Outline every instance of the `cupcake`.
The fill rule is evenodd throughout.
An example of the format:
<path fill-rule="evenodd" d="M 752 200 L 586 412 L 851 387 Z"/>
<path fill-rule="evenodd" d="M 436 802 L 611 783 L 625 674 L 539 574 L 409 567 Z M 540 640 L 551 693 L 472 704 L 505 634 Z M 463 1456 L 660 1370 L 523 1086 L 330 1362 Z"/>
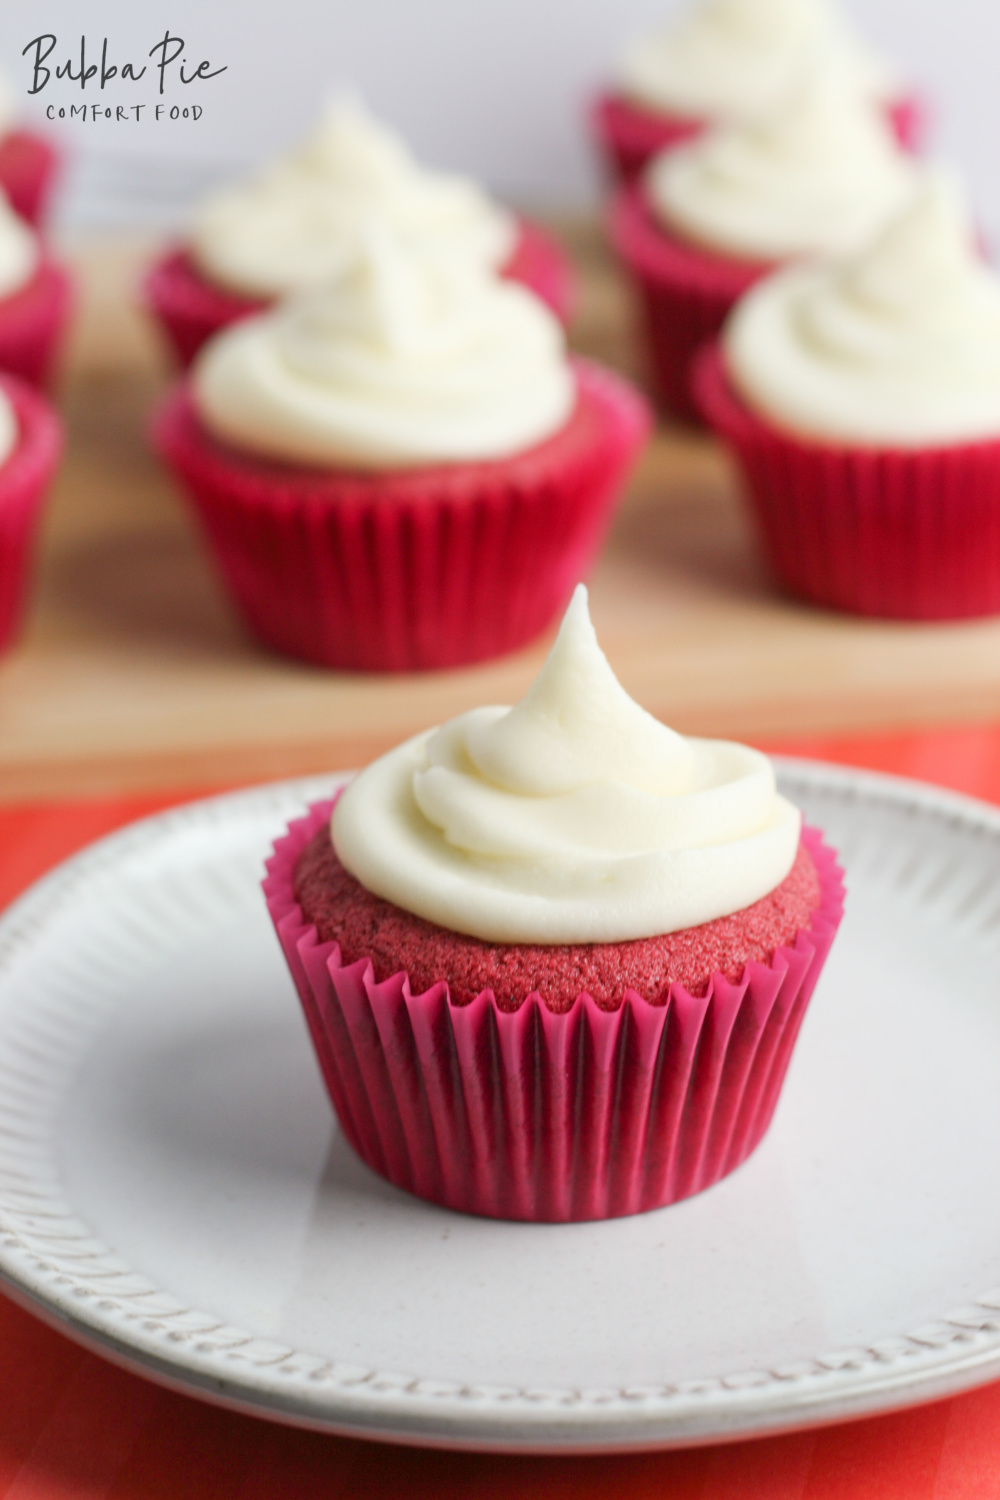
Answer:
<path fill-rule="evenodd" d="M 900 619 L 954 619 L 1000 612 L 1000 281 L 982 259 L 975 232 L 952 184 L 935 175 L 903 214 L 871 245 L 839 265 L 790 267 L 757 285 L 727 321 L 720 346 L 705 352 L 696 371 L 696 393 L 707 420 L 735 452 L 767 556 L 779 580 L 794 593 L 824 607 Z"/>
<path fill-rule="evenodd" d="M 482 707 L 406 742 L 368 767 L 334 801 L 316 805 L 276 843 L 264 887 L 269 910 L 300 996 L 326 1084 L 346 1138 L 366 1164 L 398 1186 L 450 1208 L 508 1219 L 560 1221 L 607 1218 L 654 1209 L 703 1190 L 736 1168 L 758 1144 L 770 1121 L 799 1027 L 842 914 L 843 885 L 834 854 L 777 791 L 767 757 L 742 745 L 682 738 L 627 697 L 598 646 L 580 587 L 539 677 L 515 708 Z"/>
<path fill-rule="evenodd" d="M 16 108 L 13 90 L 8 79 L 0 74 L 0 186 L 14 210 L 20 217 L 36 227 L 41 225 L 46 215 L 52 191 L 58 172 L 59 160 L 57 151 L 44 137 L 16 127 Z"/>
<path fill-rule="evenodd" d="M 704 0 L 679 20 L 637 40 L 624 52 L 617 87 L 597 98 L 590 117 L 595 138 L 614 176 L 632 181 L 655 154 L 713 125 L 759 123 L 784 105 L 819 62 L 834 69 L 843 86 L 880 107 L 903 148 L 915 150 L 921 136 L 922 110 L 915 98 L 900 94 L 888 69 L 864 48 L 842 15 L 822 0 Z"/>
<path fill-rule="evenodd" d="M 654 378 L 662 401 L 680 418 L 697 420 L 689 384 L 691 359 L 699 346 L 717 334 L 737 298 L 779 263 L 807 256 L 842 254 L 865 242 L 913 196 L 921 176 L 911 157 L 900 151 L 879 115 L 854 94 L 845 91 L 831 73 L 823 73 L 766 123 L 718 128 L 655 158 L 638 183 L 621 190 L 610 212 L 613 245 L 637 284 Z"/>
<path fill-rule="evenodd" d="M 467 262 L 422 256 L 380 232 L 360 243 L 353 260 L 330 285 L 239 323 L 210 341 L 155 423 L 155 440 L 190 492 L 225 581 L 252 632 L 279 651 L 334 668 L 395 671 L 454 666 L 514 650 L 534 637 L 557 615 L 600 544 L 622 484 L 651 424 L 645 403 L 624 381 L 595 365 L 566 358 L 563 330 L 545 305 L 525 288 Z"/>
<path fill-rule="evenodd" d="M 22 617 L 28 591 L 33 548 L 43 499 L 57 468 L 64 440 L 59 419 L 43 397 L 18 379 L 0 373 L 0 648 L 6 647 L 15 636 Z"/>
<path fill-rule="evenodd" d="M 420 167 L 403 142 L 352 102 L 342 102 L 328 109 L 317 132 L 289 156 L 274 163 L 251 182 L 218 194 L 202 207 L 188 245 L 174 250 L 153 268 L 145 283 L 145 300 L 164 328 L 181 363 L 186 367 L 207 338 L 242 317 L 261 311 L 277 299 L 326 281 L 348 260 L 361 234 L 381 226 L 414 249 L 450 256 L 495 271 L 529 286 L 566 322 L 574 297 L 573 273 L 563 253 L 542 230 L 496 206 L 472 181 Z"/>
<path fill-rule="evenodd" d="M 0 369 L 36 385 L 44 385 L 51 375 L 60 340 L 69 317 L 72 289 L 67 273 L 49 259 L 37 235 L 25 221 L 16 215 L 0 190 Z"/>

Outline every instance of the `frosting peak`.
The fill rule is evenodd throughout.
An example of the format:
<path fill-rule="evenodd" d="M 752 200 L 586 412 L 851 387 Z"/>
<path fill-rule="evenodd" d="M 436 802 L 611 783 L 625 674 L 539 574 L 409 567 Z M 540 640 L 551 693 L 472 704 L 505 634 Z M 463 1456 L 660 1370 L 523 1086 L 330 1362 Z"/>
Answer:
<path fill-rule="evenodd" d="M 746 400 L 790 429 L 810 435 L 878 445 L 922 446 L 1000 437 L 1000 282 L 978 253 L 969 217 L 952 182 L 934 173 L 900 216 L 869 246 L 840 266 L 792 269 L 761 282 L 735 311 L 724 333 L 726 357 L 733 379 Z"/>
<path fill-rule="evenodd" d="M 621 71 L 623 89 L 640 103 L 669 112 L 724 121 L 744 121 L 763 118 L 783 102 L 798 85 L 804 73 L 821 62 L 835 72 L 846 88 L 869 97 L 884 95 L 890 85 L 887 71 L 861 44 L 842 17 L 824 0 L 703 0 L 680 19 L 633 43 L 624 56 Z"/>
<path fill-rule="evenodd" d="M 656 158 L 647 171 L 646 184 L 653 209 L 669 228 L 714 249 L 749 259 L 781 260 L 812 253 L 833 254 L 847 252 L 871 237 L 915 191 L 918 170 L 909 156 L 901 151 L 881 113 L 825 69 L 810 78 L 767 121 L 719 127 Z"/>
<path fill-rule="evenodd" d="M 800 833 L 800 814 L 776 794 L 772 768 L 764 755 L 741 745 L 683 738 L 651 717 L 624 693 L 596 641 L 580 585 L 541 673 L 518 706 L 479 708 L 408 742 L 369 766 L 347 787 L 334 812 L 331 837 L 340 860 L 369 891 L 444 927 L 495 942 L 560 944 L 623 941 L 681 930 L 747 907 L 780 884 L 794 861 Z"/>
<path fill-rule="evenodd" d="M 411 252 L 384 231 L 368 231 L 330 284 L 231 327 L 204 346 L 193 372 L 195 399 L 207 427 L 237 447 L 298 463 L 373 468 L 507 457 L 552 435 L 569 418 L 575 399 L 575 382 L 565 355 L 563 330 L 548 309 L 524 288 L 475 267 Z"/>
<path fill-rule="evenodd" d="M 196 263 L 214 281 L 246 295 L 272 298 L 317 284 L 334 275 L 356 249 L 359 238 L 373 226 L 381 226 L 412 247 L 495 269 L 510 255 L 517 234 L 511 217 L 498 207 L 469 179 L 420 167 L 404 142 L 352 101 L 344 100 L 328 106 L 315 133 L 285 158 L 271 164 L 252 181 L 214 196 L 205 203 L 195 223 L 191 249 Z"/>

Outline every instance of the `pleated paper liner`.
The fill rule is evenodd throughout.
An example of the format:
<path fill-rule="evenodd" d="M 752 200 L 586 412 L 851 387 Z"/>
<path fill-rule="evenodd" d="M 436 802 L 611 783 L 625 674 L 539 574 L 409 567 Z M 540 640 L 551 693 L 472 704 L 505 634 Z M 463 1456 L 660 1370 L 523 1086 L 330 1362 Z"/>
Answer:
<path fill-rule="evenodd" d="M 153 440 L 187 486 L 225 582 L 251 631 L 273 649 L 329 667 L 373 671 L 401 671 L 450 667 L 505 654 L 529 642 L 557 616 L 598 552 L 629 469 L 647 435 L 651 419 L 643 399 L 622 379 L 587 362 L 576 361 L 579 401 L 569 423 L 552 438 L 507 460 L 434 466 L 376 474 L 296 468 L 243 455 L 216 442 L 201 427 L 185 387 L 179 388 L 158 415 Z"/>
<path fill-rule="evenodd" d="M 336 943 L 322 943 L 295 900 L 292 873 L 309 838 L 330 817 L 333 801 L 317 804 L 276 843 L 264 884 L 267 904 L 299 994 L 325 1082 L 344 1133 L 359 1157 L 394 1185 L 446 1207 L 491 1217 L 560 1222 L 616 1217 L 661 1207 L 703 1190 L 734 1170 L 754 1150 L 770 1122 L 805 1010 L 843 914 L 843 883 L 836 857 L 813 829 L 803 835 L 820 877 L 821 899 L 810 926 L 765 964 L 749 963 L 737 984 L 715 974 L 703 998 L 672 985 L 666 1004 L 652 1005 L 628 990 L 618 1010 L 604 1011 L 582 993 L 568 1011 L 556 1015 L 532 994 L 515 1011 L 500 1010 L 489 990 L 464 1007 L 450 1004 L 446 979 L 415 996 L 404 972 L 377 984 L 368 959 L 344 967 Z"/>
<path fill-rule="evenodd" d="M 50 262 L 44 260 L 30 281 L 0 301 L 0 369 L 37 386 L 45 386 L 52 377 L 72 309 L 72 285 L 68 272 Z"/>
<path fill-rule="evenodd" d="M 21 622 L 30 586 L 34 546 L 44 497 L 57 469 L 63 448 L 63 432 L 59 418 L 41 395 L 17 379 L 0 373 L 0 389 L 13 406 L 19 429 L 18 444 L 5 463 L 0 464 L 0 650 L 12 642 Z"/>
<path fill-rule="evenodd" d="M 174 247 L 147 272 L 142 289 L 143 301 L 161 326 L 181 367 L 186 369 L 207 339 L 240 319 L 266 309 L 270 300 L 247 296 L 221 288 L 202 276 L 186 248 Z M 567 323 L 576 301 L 576 279 L 570 260 L 553 238 L 528 220 L 518 220 L 518 241 L 501 274 L 525 285 L 543 300 L 563 323 Z"/>
<path fill-rule="evenodd" d="M 994 441 L 915 450 L 855 448 L 810 441 L 784 433 L 750 411 L 728 381 L 721 349 L 712 346 L 700 355 L 696 375 L 697 397 L 706 420 L 736 454 L 745 479 L 744 488 L 766 555 L 778 579 L 793 593 L 819 606 L 868 616 L 917 621 L 971 618 L 1000 612 L 1000 436 Z"/>
<path fill-rule="evenodd" d="M 702 417 L 691 395 L 690 380 L 693 358 L 704 343 L 717 336 L 728 314 L 740 296 L 771 269 L 765 265 L 716 255 L 676 238 L 656 222 L 639 185 L 620 190 L 611 206 L 609 226 L 613 247 L 633 277 L 639 297 L 641 322 L 658 396 L 674 415 L 689 423 L 700 424 Z"/>
<path fill-rule="evenodd" d="M 693 117 L 658 111 L 634 102 L 623 94 L 610 91 L 597 96 L 589 111 L 591 133 L 613 178 L 626 183 L 635 181 L 649 161 L 658 153 L 693 137 L 706 128 L 706 121 Z M 905 150 L 915 153 L 921 149 L 927 131 L 927 109 L 923 100 L 916 94 L 904 94 L 886 103 L 885 112 L 898 142 Z"/>
<path fill-rule="evenodd" d="M 27 131 L 13 130 L 0 137 L 0 184 L 15 212 L 37 228 L 44 224 L 59 173 L 60 157 L 57 148 L 46 138 Z"/>

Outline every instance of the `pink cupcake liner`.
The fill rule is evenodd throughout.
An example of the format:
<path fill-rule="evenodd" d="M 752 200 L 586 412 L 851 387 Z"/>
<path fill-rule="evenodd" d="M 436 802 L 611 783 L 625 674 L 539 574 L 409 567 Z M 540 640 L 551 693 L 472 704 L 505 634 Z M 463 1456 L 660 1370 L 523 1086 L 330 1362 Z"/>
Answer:
<path fill-rule="evenodd" d="M 63 431 L 59 418 L 41 395 L 14 377 L 0 374 L 0 389 L 13 406 L 19 429 L 18 445 L 4 464 L 0 465 L 0 650 L 10 644 L 16 635 L 22 619 L 28 593 L 34 545 L 44 496 L 58 467 L 63 445 Z"/>
<path fill-rule="evenodd" d="M 656 223 L 639 186 L 622 189 L 612 202 L 609 227 L 613 247 L 633 276 L 640 303 L 642 323 L 654 385 L 659 399 L 678 419 L 699 425 L 702 417 L 691 395 L 690 378 L 693 358 L 703 344 L 717 335 L 734 304 L 744 292 L 771 269 L 768 265 L 726 258 L 686 243 Z"/>
<path fill-rule="evenodd" d="M 16 129 L 0 138 L 0 184 L 15 212 L 37 228 L 44 224 L 59 171 L 60 159 L 58 151 L 46 138 Z"/>
<path fill-rule="evenodd" d="M 377 983 L 369 959 L 343 966 L 337 943 L 323 943 L 294 898 L 293 875 L 299 856 L 313 834 L 331 814 L 333 800 L 314 805 L 275 845 L 264 884 L 267 906 L 297 988 L 325 1083 L 343 1131 L 361 1160 L 396 1186 L 449 1208 L 498 1218 L 560 1222 L 616 1217 L 661 1207 L 706 1189 L 739 1166 L 756 1147 L 770 1123 L 805 1010 L 843 914 L 843 880 L 835 855 L 813 829 L 802 834 L 821 878 L 821 900 L 809 926 L 767 964 L 748 964 L 738 984 L 714 974 L 705 996 L 695 998 L 675 984 L 663 1005 L 653 1005 L 627 990 L 617 1011 L 601 1010 L 585 992 L 564 1013 L 554 1014 L 532 993 L 513 1011 L 500 1010 L 488 989 L 465 1007 L 451 1004 L 446 979 L 414 996 L 406 972 Z"/>
<path fill-rule="evenodd" d="M 185 247 L 174 248 L 148 271 L 141 290 L 144 303 L 162 327 L 182 368 L 188 368 L 204 341 L 241 318 L 266 310 L 270 299 L 251 298 L 222 289 L 201 276 Z M 500 273 L 525 285 L 544 301 L 564 324 L 569 321 L 576 299 L 576 281 L 571 262 L 552 237 L 531 222 L 520 219 L 517 245 Z"/>
<path fill-rule="evenodd" d="M 605 92 L 593 101 L 589 113 L 591 133 L 613 180 L 628 183 L 635 181 L 652 157 L 662 150 L 690 139 L 706 128 L 706 120 L 656 111 L 633 102 L 621 93 Z M 927 111 L 923 100 L 915 94 L 904 94 L 887 104 L 884 111 L 900 145 L 914 154 L 922 148 L 927 128 Z"/>
<path fill-rule="evenodd" d="M 526 644 L 558 615 L 600 546 L 629 468 L 648 432 L 651 418 L 642 398 L 617 376 L 583 361 L 573 363 L 580 395 L 573 417 L 555 437 L 507 460 L 431 466 L 381 474 L 297 468 L 241 454 L 216 442 L 203 430 L 184 386 L 170 398 L 154 424 L 154 441 L 190 492 L 223 578 L 252 632 L 276 650 L 329 667 L 375 671 L 402 671 L 450 667 L 504 654 Z"/>
<path fill-rule="evenodd" d="M 796 437 L 771 426 L 742 403 L 728 380 L 721 350 L 714 345 L 701 353 L 694 373 L 696 395 L 707 422 L 736 453 L 746 481 L 745 490 L 766 554 L 778 579 L 793 593 L 824 607 L 869 616 L 910 620 L 960 619 L 1000 613 L 1000 440 L 919 450 L 849 448 Z"/>
<path fill-rule="evenodd" d="M 72 303 L 72 285 L 67 271 L 50 262 L 44 261 L 28 284 L 0 301 L 0 369 L 37 386 L 45 386 L 50 380 L 70 314 Z"/>

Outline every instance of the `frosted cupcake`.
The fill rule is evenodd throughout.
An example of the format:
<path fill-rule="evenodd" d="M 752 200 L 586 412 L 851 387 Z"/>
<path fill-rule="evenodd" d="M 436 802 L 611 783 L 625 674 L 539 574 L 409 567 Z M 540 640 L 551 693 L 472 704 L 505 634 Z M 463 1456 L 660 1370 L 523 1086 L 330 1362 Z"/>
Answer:
<path fill-rule="evenodd" d="M 756 123 L 783 107 L 817 65 L 830 66 L 844 87 L 883 110 L 902 146 L 914 150 L 919 140 L 922 113 L 915 99 L 901 95 L 889 70 L 856 37 L 845 18 L 824 0 L 704 0 L 677 20 L 635 41 L 627 50 L 620 65 L 617 87 L 597 99 L 592 112 L 592 128 L 614 174 L 631 181 L 656 153 L 713 125 Z"/>
<path fill-rule="evenodd" d="M 275 847 L 264 889 L 341 1126 L 359 1156 L 396 1185 L 455 1209 L 513 1219 L 574 1220 L 612 1217 L 662 1206 L 710 1186 L 745 1160 L 768 1127 L 804 1011 L 842 915 L 843 886 L 834 855 L 778 793 L 767 757 L 737 744 L 683 738 L 652 718 L 625 694 L 598 646 L 580 589 L 537 681 L 516 708 L 479 708 L 398 747 L 357 776 L 336 802 L 317 805 Z"/>
<path fill-rule="evenodd" d="M 30 585 L 32 556 L 43 500 L 57 469 L 64 441 L 59 418 L 41 395 L 15 378 L 0 373 L 0 650 L 11 643 L 20 625 Z"/>
<path fill-rule="evenodd" d="M 564 605 L 575 580 L 590 566 L 650 421 L 644 402 L 623 380 L 592 364 L 567 358 L 562 328 L 546 306 L 526 289 L 471 265 L 418 256 L 382 234 L 360 245 L 353 262 L 328 287 L 236 325 L 210 342 L 156 423 L 156 441 L 191 493 L 224 577 L 253 633 L 277 649 L 324 665 L 377 671 L 451 666 L 514 650 L 542 630 Z"/>
<path fill-rule="evenodd" d="M 740 303 L 724 331 L 721 347 L 706 353 L 695 376 L 698 396 L 707 419 L 737 453 L 767 553 L 778 578 L 795 593 L 828 607 L 904 619 L 956 618 L 1000 612 L 1000 281 L 981 258 L 973 228 L 952 185 L 934 177 L 907 211 L 872 245 L 839 266 L 790 268 L 761 283 Z"/>
<path fill-rule="evenodd" d="M 44 385 L 50 377 L 70 312 L 71 288 L 68 274 L 49 259 L 35 231 L 15 213 L 0 189 L 0 369 L 36 385 Z"/>
<path fill-rule="evenodd" d="M 921 176 L 911 157 L 900 151 L 880 116 L 826 72 L 766 123 L 719 128 L 654 159 L 639 183 L 621 190 L 612 208 L 611 229 L 615 248 L 636 280 L 654 374 L 663 400 L 675 413 L 689 420 L 696 418 L 689 387 L 690 362 L 699 345 L 716 335 L 738 297 L 778 264 L 806 256 L 840 256 L 868 240 L 914 195 Z"/>
<path fill-rule="evenodd" d="M 403 142 L 354 103 L 342 102 L 328 108 L 317 131 L 289 156 L 274 162 L 251 181 L 207 200 L 196 220 L 189 245 L 171 252 L 147 277 L 145 300 L 163 325 L 182 364 L 187 365 L 206 338 L 231 323 L 284 297 L 328 280 L 350 259 L 361 235 L 380 227 L 413 249 L 496 271 L 532 288 L 565 322 L 573 300 L 573 274 L 563 253 L 539 228 L 495 205 L 471 180 L 421 167 Z"/>
<path fill-rule="evenodd" d="M 46 216 L 59 168 L 59 156 L 54 146 L 45 138 L 27 130 L 17 128 L 16 119 L 17 112 L 13 88 L 8 78 L 0 73 L 0 187 L 19 216 L 36 227 L 42 224 Z"/>

